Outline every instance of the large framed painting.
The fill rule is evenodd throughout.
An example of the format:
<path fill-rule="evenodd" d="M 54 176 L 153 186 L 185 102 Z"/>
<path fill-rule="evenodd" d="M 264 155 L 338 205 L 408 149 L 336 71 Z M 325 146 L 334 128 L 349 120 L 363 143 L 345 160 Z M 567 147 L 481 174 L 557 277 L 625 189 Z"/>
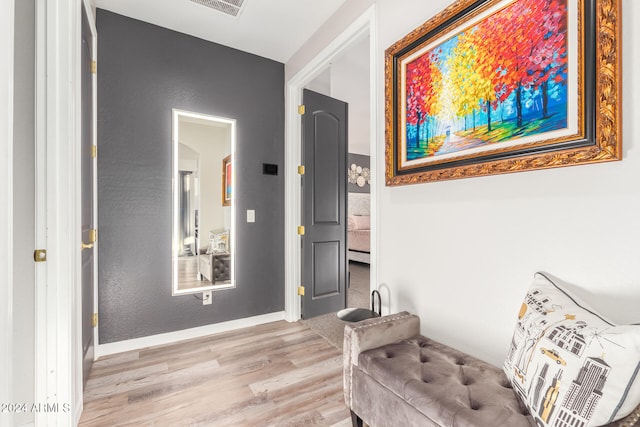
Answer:
<path fill-rule="evenodd" d="M 459 0 L 387 49 L 385 70 L 386 88 L 386 185 L 398 185 L 616 160 L 621 160 L 621 56 L 620 0 Z"/>

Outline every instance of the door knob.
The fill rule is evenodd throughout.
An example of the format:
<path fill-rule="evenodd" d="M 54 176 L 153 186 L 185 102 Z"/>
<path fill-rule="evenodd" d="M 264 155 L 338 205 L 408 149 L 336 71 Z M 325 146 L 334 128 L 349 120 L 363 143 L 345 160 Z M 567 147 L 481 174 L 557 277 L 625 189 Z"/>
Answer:
<path fill-rule="evenodd" d="M 89 249 L 93 248 L 94 244 L 92 243 L 87 244 L 87 243 L 82 242 L 81 248 L 83 249 L 81 250 Z"/>

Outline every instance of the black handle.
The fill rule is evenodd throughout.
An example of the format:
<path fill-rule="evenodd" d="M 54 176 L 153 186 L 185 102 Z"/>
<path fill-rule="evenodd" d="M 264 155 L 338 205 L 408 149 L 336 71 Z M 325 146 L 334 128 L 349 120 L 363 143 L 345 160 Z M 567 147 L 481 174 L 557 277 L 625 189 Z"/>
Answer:
<path fill-rule="evenodd" d="M 372 312 L 376 312 L 374 302 L 374 296 L 377 296 L 378 308 L 377 312 L 378 316 L 381 316 L 381 296 L 378 290 L 373 290 L 371 294 L 371 310 Z"/>

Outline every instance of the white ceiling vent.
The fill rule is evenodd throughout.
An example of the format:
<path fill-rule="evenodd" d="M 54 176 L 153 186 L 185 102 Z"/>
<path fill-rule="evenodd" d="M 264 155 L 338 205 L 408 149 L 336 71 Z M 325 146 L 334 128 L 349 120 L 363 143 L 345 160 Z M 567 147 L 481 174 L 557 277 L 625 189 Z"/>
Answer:
<path fill-rule="evenodd" d="M 190 0 L 193 2 L 210 8 L 223 13 L 234 17 L 238 17 L 243 7 L 243 4 L 247 2 L 244 0 Z"/>

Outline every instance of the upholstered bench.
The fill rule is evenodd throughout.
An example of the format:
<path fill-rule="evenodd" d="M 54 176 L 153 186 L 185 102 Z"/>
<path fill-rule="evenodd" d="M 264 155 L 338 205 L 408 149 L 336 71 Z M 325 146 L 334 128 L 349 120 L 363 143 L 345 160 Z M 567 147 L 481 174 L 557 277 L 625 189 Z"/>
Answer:
<path fill-rule="evenodd" d="M 537 423 L 512 388 L 511 383 L 501 369 L 420 335 L 419 317 L 405 312 L 397 314 L 346 325 L 344 335 L 344 399 L 351 412 L 354 426 L 362 426 L 363 420 L 371 427 L 392 426 L 433 426 L 456 427 L 467 426 L 490 427 L 534 427 Z M 636 426 L 640 417 L 640 410 L 636 409 L 633 413 L 610 426 Z"/>
<path fill-rule="evenodd" d="M 229 280 L 230 278 L 230 253 L 216 253 L 212 254 L 199 254 L 199 271 L 201 276 L 201 280 L 208 280 L 212 283 Z"/>

